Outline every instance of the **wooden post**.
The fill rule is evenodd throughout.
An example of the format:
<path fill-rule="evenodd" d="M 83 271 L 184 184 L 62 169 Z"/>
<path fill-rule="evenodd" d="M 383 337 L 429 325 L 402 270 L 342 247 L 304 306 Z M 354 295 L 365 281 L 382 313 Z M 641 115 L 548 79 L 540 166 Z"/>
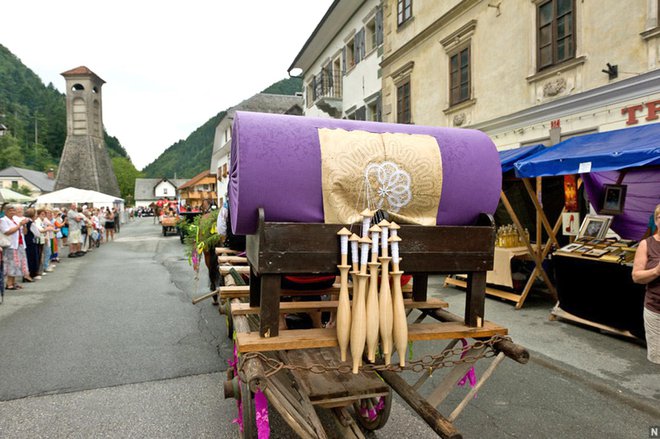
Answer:
<path fill-rule="evenodd" d="M 428 274 L 413 274 L 413 301 L 427 301 L 428 281 Z"/>
<path fill-rule="evenodd" d="M 349 296 L 348 291 L 348 273 L 351 267 L 350 265 L 339 265 L 338 268 L 340 271 L 340 288 L 336 323 L 338 343 L 339 343 L 340 350 L 341 362 L 345 361 L 349 343 L 351 323 L 351 313 Z"/>
<path fill-rule="evenodd" d="M 261 298 L 261 278 L 257 275 L 251 267 L 250 272 L 250 279 L 249 290 L 250 288 L 249 302 L 251 307 L 259 307 Z"/>
<path fill-rule="evenodd" d="M 267 274 L 261 276 L 260 307 L 260 336 L 266 338 L 279 336 L 279 308 L 280 300 L 281 280 L 280 275 Z"/>
<path fill-rule="evenodd" d="M 467 282 L 465 317 L 465 322 L 468 326 L 475 327 L 483 327 L 484 313 L 485 292 L 486 284 L 486 272 L 472 272 L 468 273 Z"/>

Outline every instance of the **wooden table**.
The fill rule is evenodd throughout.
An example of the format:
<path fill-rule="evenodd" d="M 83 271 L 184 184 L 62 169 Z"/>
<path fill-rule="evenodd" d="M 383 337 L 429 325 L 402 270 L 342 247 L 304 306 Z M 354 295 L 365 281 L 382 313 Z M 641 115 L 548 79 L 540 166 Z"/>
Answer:
<path fill-rule="evenodd" d="M 512 289 L 514 287 L 511 269 L 511 260 L 516 259 L 531 260 L 529 252 L 526 246 L 507 248 L 495 247 L 493 270 L 488 271 L 486 277 L 486 281 L 489 286 L 485 290 L 487 295 L 494 296 L 516 303 L 516 309 L 520 309 L 524 301 L 523 295 L 510 290 L 502 289 L 497 287 L 506 287 Z M 445 280 L 445 286 L 450 285 L 466 288 L 467 284 L 463 275 L 459 275 L 452 277 L 448 276 Z M 537 246 L 533 245 L 534 250 Z M 528 280 L 533 282 L 533 279 Z"/>

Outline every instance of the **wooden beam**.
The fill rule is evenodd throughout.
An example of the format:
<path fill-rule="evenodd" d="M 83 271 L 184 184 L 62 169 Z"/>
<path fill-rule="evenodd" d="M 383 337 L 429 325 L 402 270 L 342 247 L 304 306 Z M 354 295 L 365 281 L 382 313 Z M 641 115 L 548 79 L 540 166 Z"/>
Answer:
<path fill-rule="evenodd" d="M 539 215 L 541 221 L 549 236 L 549 240 L 553 242 L 558 248 L 559 246 L 558 242 L 556 238 L 556 233 L 550 225 L 546 215 L 543 208 L 535 194 L 528 179 L 524 178 L 522 180 L 525 188 L 528 194 L 534 205 L 536 210 Z"/>
<path fill-rule="evenodd" d="M 335 311 L 338 305 L 338 301 L 333 300 L 327 301 L 307 301 L 285 302 L 280 302 L 280 313 L 318 312 L 327 311 Z M 404 299 L 404 307 L 411 309 L 425 309 L 448 308 L 448 303 L 439 299 L 432 298 L 423 302 L 414 302 L 410 299 Z M 231 307 L 231 311 L 232 315 L 258 314 L 261 308 L 257 307 L 250 307 L 249 303 L 234 303 Z"/>
<path fill-rule="evenodd" d="M 246 257 L 232 256 L 219 256 L 217 257 L 219 265 L 220 264 L 247 264 L 248 261 Z"/>
<path fill-rule="evenodd" d="M 333 288 L 318 290 L 305 290 L 303 291 L 287 289 L 282 289 L 280 293 L 281 296 L 299 296 L 322 295 L 327 295 L 338 294 L 339 290 L 339 284 L 334 284 Z M 231 287 L 219 287 L 220 298 L 242 298 L 249 297 L 250 286 L 235 286 Z M 402 287 L 402 291 L 405 293 L 412 293 L 412 286 L 408 284 Z"/>
<path fill-rule="evenodd" d="M 215 250 L 216 255 L 223 255 L 223 254 L 227 255 L 238 254 L 239 252 L 235 250 L 230 249 L 225 247 L 216 247 Z"/>
<path fill-rule="evenodd" d="M 237 334 L 238 351 L 242 353 L 259 351 L 263 352 L 267 351 L 333 347 L 338 346 L 335 328 L 315 328 L 300 330 L 281 330 L 278 337 L 262 338 L 258 332 L 244 333 Z M 408 330 L 408 341 L 435 340 L 462 338 L 487 338 L 496 335 L 504 335 L 508 333 L 507 329 L 486 320 L 481 328 L 470 327 L 462 323 L 456 322 L 424 323 L 409 325 Z"/>
<path fill-rule="evenodd" d="M 427 424 L 441 437 L 447 439 L 459 439 L 463 437 L 449 420 L 448 420 L 430 404 L 416 391 L 397 373 L 385 371 L 380 374 L 386 383 L 388 383 L 410 406 L 414 411 L 418 413 Z"/>

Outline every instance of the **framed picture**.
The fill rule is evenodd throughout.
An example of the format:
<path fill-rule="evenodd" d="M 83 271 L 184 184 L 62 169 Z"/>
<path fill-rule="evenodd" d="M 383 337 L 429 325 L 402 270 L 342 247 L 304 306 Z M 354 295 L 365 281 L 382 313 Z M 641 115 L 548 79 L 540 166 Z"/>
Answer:
<path fill-rule="evenodd" d="M 565 252 L 572 252 L 582 247 L 582 244 L 571 243 L 573 244 L 569 244 L 559 249 L 558 251 Z"/>
<path fill-rule="evenodd" d="M 612 217 L 604 215 L 597 215 L 587 214 L 581 226 L 578 234 L 578 238 L 597 239 L 603 239 L 607 233 Z"/>
<path fill-rule="evenodd" d="M 593 249 L 589 251 L 584 253 L 584 256 L 596 257 L 600 257 L 608 253 L 608 251 L 601 249 Z"/>
<path fill-rule="evenodd" d="M 603 206 L 600 213 L 604 214 L 613 215 L 623 213 L 627 186 L 623 185 L 616 185 L 606 184 L 604 188 L 604 195 Z"/>
<path fill-rule="evenodd" d="M 577 236 L 580 222 L 580 216 L 578 212 L 567 212 L 562 214 L 562 231 L 565 236 Z"/>

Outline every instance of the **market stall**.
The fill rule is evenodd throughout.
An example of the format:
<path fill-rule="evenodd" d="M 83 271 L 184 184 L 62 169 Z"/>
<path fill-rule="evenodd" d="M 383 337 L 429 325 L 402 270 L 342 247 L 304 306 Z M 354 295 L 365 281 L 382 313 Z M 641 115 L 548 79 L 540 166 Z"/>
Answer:
<path fill-rule="evenodd" d="M 515 309 L 521 309 L 537 278 L 541 279 L 553 297 L 557 297 L 555 288 L 543 265 L 553 244 L 558 247 L 556 237 L 559 227 L 559 223 L 551 227 L 539 201 L 541 197 L 541 181 L 538 177 L 534 184 L 536 188 L 526 179 L 522 179 L 526 191 L 536 210 L 535 232 L 531 237 L 529 232 L 523 225 L 504 190 L 500 194 L 501 201 L 513 222 L 511 226 L 501 227 L 497 234 L 493 269 L 487 273 L 487 283 L 486 294 L 504 299 L 515 303 Z M 541 152 L 545 149 L 543 144 L 502 151 L 499 154 L 503 176 L 510 174 L 516 162 Z M 534 268 L 521 291 L 515 288 L 511 266 L 514 259 L 534 262 Z M 445 281 L 445 285 L 452 285 L 466 288 L 467 282 L 460 276 L 448 276 Z M 547 240 L 543 244 L 543 228 L 546 228 Z"/>
<path fill-rule="evenodd" d="M 650 214 L 660 200 L 660 124 L 649 124 L 644 126 L 588 135 L 572 138 L 514 163 L 517 176 L 527 178 L 580 174 L 591 204 L 597 212 L 611 215 L 588 215 L 582 223 L 577 241 L 553 253 L 558 300 L 553 315 L 611 331 L 640 336 L 643 327 L 642 318 L 643 287 L 632 283 L 631 274 L 635 243 L 642 237 Z M 624 240 L 607 239 L 606 233 L 610 226 Z"/>

